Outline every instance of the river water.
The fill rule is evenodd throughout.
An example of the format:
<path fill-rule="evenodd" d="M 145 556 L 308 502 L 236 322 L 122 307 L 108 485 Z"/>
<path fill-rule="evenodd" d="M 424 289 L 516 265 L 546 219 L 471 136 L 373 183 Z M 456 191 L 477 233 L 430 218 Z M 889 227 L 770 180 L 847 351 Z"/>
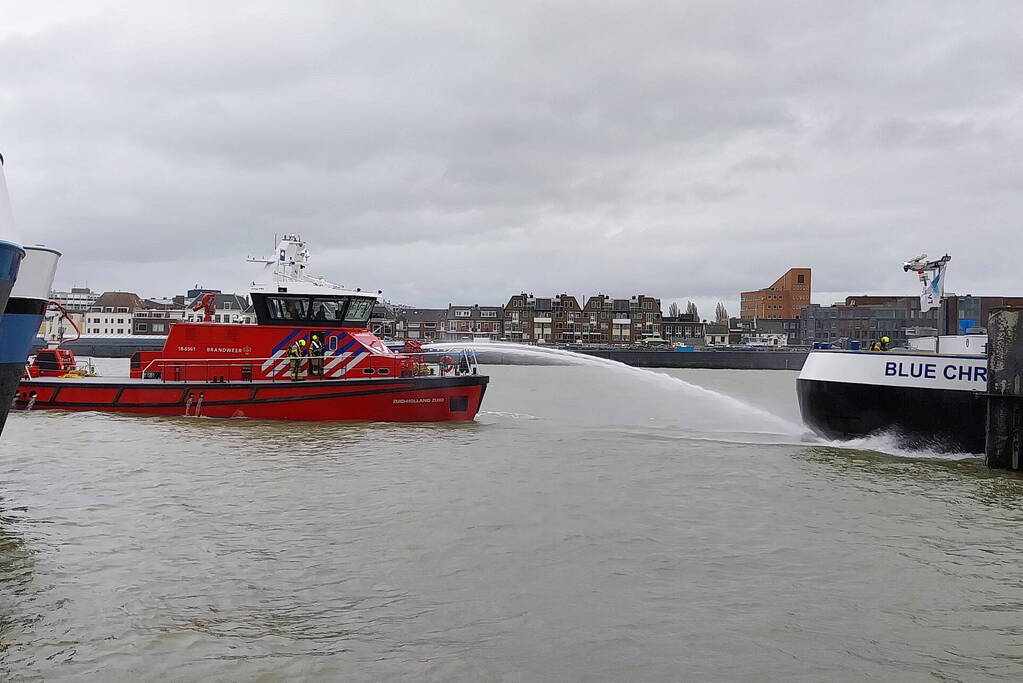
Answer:
<path fill-rule="evenodd" d="M 439 425 L 317 424 L 49 413 L 11 415 L 0 448 L 0 680 L 692 681 L 986 681 L 1023 679 L 1022 479 L 986 470 L 975 456 L 944 457 L 892 451 L 881 438 L 847 449 L 806 440 L 798 423 L 793 372 L 665 370 L 659 378 L 596 367 L 487 367 L 492 381 L 476 423 Z M 754 409 L 666 378 L 666 374 L 736 397 Z"/>

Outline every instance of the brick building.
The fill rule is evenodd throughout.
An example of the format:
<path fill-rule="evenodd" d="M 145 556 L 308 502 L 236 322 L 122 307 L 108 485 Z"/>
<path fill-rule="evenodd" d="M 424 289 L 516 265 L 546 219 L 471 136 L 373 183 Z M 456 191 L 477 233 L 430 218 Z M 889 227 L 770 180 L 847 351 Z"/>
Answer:
<path fill-rule="evenodd" d="M 531 294 L 521 293 L 511 297 L 504 308 L 504 339 L 526 343 L 586 343 L 590 344 L 635 343 L 648 336 L 661 336 L 661 317 L 660 300 L 640 294 L 627 299 L 616 299 L 600 294 L 587 298 L 585 306 L 580 306 L 578 298 L 563 293 L 551 298 L 540 298 Z"/>
<path fill-rule="evenodd" d="M 662 321 L 661 304 L 659 299 L 640 294 L 627 299 L 615 299 L 607 295 L 599 294 L 588 298 L 583 311 L 588 317 L 596 314 L 595 318 L 588 318 L 587 323 L 595 319 L 600 335 L 598 342 L 617 344 L 638 342 L 647 337 L 662 337 Z"/>
<path fill-rule="evenodd" d="M 549 340 L 555 343 L 574 343 L 581 340 L 581 334 L 585 326 L 582 315 L 582 309 L 576 297 L 562 293 L 552 298 L 551 303 L 552 335 Z"/>
<path fill-rule="evenodd" d="M 797 318 L 802 308 L 810 304 L 811 292 L 811 268 L 791 268 L 770 286 L 764 289 L 742 292 L 740 318 L 791 319 Z"/>
<path fill-rule="evenodd" d="M 523 292 L 512 296 L 503 308 L 503 338 L 512 341 L 526 343 L 570 343 L 575 341 L 583 326 L 581 316 L 582 310 L 576 297 L 564 293 L 550 298 L 538 297 Z"/>
<path fill-rule="evenodd" d="M 850 296 L 843 303 L 825 307 L 815 304 L 805 307 L 799 315 L 801 343 L 808 345 L 817 342 L 834 342 L 840 340 L 854 340 L 866 345 L 887 335 L 895 346 L 906 344 L 909 330 L 918 330 L 924 332 L 937 333 L 942 327 L 944 307 L 920 312 L 920 298 L 916 296 Z"/>
<path fill-rule="evenodd" d="M 470 341 L 483 338 L 496 340 L 503 337 L 504 308 L 499 306 L 481 306 L 477 304 L 469 306 L 461 306 L 449 305 L 447 312 L 445 333 L 440 337 L 446 341 Z"/>
<path fill-rule="evenodd" d="M 147 335 L 166 336 L 174 322 L 184 319 L 186 313 L 183 296 L 168 300 L 145 300 L 134 312 L 132 324 L 132 333 L 138 335 Z"/>

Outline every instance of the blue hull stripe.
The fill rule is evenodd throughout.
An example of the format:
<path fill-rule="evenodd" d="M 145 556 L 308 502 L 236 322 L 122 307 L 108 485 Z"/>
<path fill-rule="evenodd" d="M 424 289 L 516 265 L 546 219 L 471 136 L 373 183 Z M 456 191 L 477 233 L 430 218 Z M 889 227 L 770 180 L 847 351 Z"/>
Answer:
<path fill-rule="evenodd" d="M 33 314 L 21 314 L 5 313 L 0 319 L 0 363 L 25 363 L 28 357 L 42 321 L 42 316 Z"/>
<path fill-rule="evenodd" d="M 294 329 L 287 335 L 276 345 L 271 349 L 270 356 L 272 356 L 280 350 L 290 345 L 295 336 L 302 332 L 302 329 Z"/>

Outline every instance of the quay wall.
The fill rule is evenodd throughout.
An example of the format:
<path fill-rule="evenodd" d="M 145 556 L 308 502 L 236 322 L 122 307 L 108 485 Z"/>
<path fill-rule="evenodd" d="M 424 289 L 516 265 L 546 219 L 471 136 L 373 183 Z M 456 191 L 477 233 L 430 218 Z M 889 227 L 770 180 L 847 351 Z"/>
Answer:
<path fill-rule="evenodd" d="M 800 370 L 808 354 L 808 351 L 755 351 L 745 350 L 695 351 L 681 352 L 645 350 L 597 350 L 579 350 L 584 354 L 618 361 L 630 366 L 643 367 L 709 369 L 747 369 Z"/>
<path fill-rule="evenodd" d="M 159 336 L 148 338 L 139 336 L 133 337 L 96 337 L 92 338 L 84 337 L 75 341 L 61 343 L 61 347 L 71 350 L 76 356 L 87 357 L 114 358 L 129 358 L 137 351 L 157 351 L 162 349 L 166 338 Z M 47 346 L 41 337 L 37 337 L 33 352 Z"/>
<path fill-rule="evenodd" d="M 614 360 L 631 366 L 653 368 L 801 370 L 808 351 L 700 350 L 682 352 L 642 349 L 570 349 L 577 353 Z M 62 345 L 82 357 L 128 358 L 137 350 L 161 350 L 165 337 L 135 337 L 82 338 Z M 564 365 L 569 363 L 555 357 L 518 353 L 501 349 L 501 343 L 494 343 L 491 348 L 477 348 L 476 354 L 480 363 L 494 365 Z M 444 351 L 427 354 L 427 360 L 435 361 Z M 35 348 L 45 348 L 45 343 L 38 337 Z"/>
<path fill-rule="evenodd" d="M 604 349 L 572 349 L 572 351 L 591 356 L 613 360 L 632 366 L 650 368 L 741 369 L 800 370 L 807 356 L 808 351 L 766 351 L 732 350 L 679 352 L 652 350 Z M 478 362 L 487 365 L 567 365 L 565 361 L 556 357 L 520 354 L 500 350 L 500 344 L 495 344 L 493 349 L 476 349 Z"/>

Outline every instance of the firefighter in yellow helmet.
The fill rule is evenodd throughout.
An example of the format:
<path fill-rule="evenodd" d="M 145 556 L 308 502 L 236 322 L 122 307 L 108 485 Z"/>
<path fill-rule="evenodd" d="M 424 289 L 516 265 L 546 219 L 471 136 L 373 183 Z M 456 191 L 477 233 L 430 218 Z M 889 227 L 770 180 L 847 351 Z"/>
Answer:
<path fill-rule="evenodd" d="M 296 381 L 303 379 L 301 372 L 301 368 L 306 342 L 303 338 L 292 342 L 289 346 L 288 351 L 290 362 L 290 368 L 291 380 Z"/>
<path fill-rule="evenodd" d="M 322 377 L 324 373 L 324 346 L 318 335 L 314 334 L 311 337 L 309 348 L 309 372 L 310 376 Z"/>
<path fill-rule="evenodd" d="M 882 336 L 880 340 L 879 349 L 881 351 L 889 351 L 890 338 L 887 336 Z"/>

